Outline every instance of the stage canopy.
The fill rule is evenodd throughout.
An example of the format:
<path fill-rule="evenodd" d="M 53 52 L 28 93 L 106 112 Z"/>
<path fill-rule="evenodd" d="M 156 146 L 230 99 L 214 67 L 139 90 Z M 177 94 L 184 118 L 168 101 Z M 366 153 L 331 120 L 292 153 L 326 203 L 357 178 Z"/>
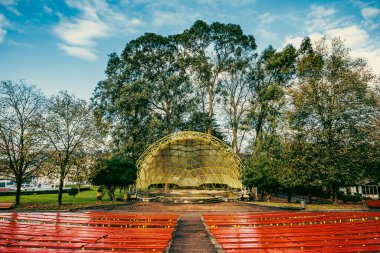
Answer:
<path fill-rule="evenodd" d="M 154 143 L 146 149 L 137 162 L 138 172 L 136 188 L 140 190 L 146 190 L 153 187 L 161 187 L 166 186 L 182 188 L 195 188 L 199 187 L 241 189 L 242 186 L 240 176 L 242 163 L 238 156 L 234 153 L 230 147 L 220 140 L 210 135 L 198 132 L 188 131 L 178 132 L 163 138 Z"/>

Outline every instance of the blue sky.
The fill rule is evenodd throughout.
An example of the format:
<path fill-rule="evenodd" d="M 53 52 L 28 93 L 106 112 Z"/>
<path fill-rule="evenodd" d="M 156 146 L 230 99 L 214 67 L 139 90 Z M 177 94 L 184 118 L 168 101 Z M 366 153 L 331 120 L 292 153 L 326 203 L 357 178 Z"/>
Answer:
<path fill-rule="evenodd" d="M 201 19 L 209 23 L 216 21 L 239 24 L 246 34 L 251 34 L 255 37 L 260 51 L 270 44 L 279 49 L 288 43 L 299 44 L 304 36 L 309 36 L 315 40 L 323 36 L 331 37 L 338 36 L 344 39 L 353 56 L 366 58 L 376 74 L 380 75 L 380 0 L 369 1 L 347 0 L 336 1 L 278 0 L 129 0 L 0 0 L 0 80 L 11 80 L 16 81 L 23 79 L 30 84 L 35 84 L 47 95 L 55 94 L 60 90 L 67 90 L 84 99 L 89 99 L 98 81 L 105 78 L 104 72 L 109 54 L 113 52 L 120 53 L 127 42 L 146 32 L 153 32 L 166 35 L 181 32 L 192 25 L 196 20 Z"/>

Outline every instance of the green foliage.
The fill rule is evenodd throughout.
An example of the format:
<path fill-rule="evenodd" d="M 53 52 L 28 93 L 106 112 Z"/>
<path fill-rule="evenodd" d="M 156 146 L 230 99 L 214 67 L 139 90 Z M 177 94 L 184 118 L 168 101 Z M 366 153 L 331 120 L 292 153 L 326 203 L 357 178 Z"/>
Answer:
<path fill-rule="evenodd" d="M 246 161 L 245 171 L 243 177 L 243 184 L 244 184 L 250 187 L 255 186 L 270 196 L 270 194 L 278 190 L 279 190 L 280 184 L 278 179 L 278 175 L 281 161 L 280 156 L 280 150 L 279 139 L 277 135 L 266 136 L 266 139 L 257 142 L 255 152 L 251 158 Z"/>
<path fill-rule="evenodd" d="M 343 203 L 348 203 L 348 202 L 352 203 L 356 203 L 361 201 L 363 199 L 360 196 L 356 195 L 346 195 L 339 193 L 338 194 L 338 199 L 343 201 Z"/>
<path fill-rule="evenodd" d="M 68 191 L 68 195 L 71 196 L 75 197 L 79 192 L 78 188 L 70 188 Z"/>
<path fill-rule="evenodd" d="M 278 52 L 270 46 L 263 51 L 254 67 L 251 77 L 253 83 L 252 86 L 252 94 L 253 98 L 250 100 L 251 104 L 247 118 L 248 121 L 255 131 L 255 142 L 258 142 L 264 138 L 265 132 L 270 133 L 270 132 L 275 133 L 278 129 L 279 122 L 282 116 L 282 109 L 285 104 L 285 88 L 290 86 L 290 82 L 295 75 L 296 51 L 294 47 L 289 45 L 279 52 Z"/>
<path fill-rule="evenodd" d="M 324 40 L 314 44 L 306 37 L 297 51 L 291 44 L 279 51 L 269 46 L 257 57 L 255 39 L 250 35 L 245 35 L 238 25 L 215 22 L 211 25 L 199 20 L 180 34 L 165 36 L 148 33 L 129 42 L 120 55 L 114 53 L 110 55 L 106 71 L 107 79 L 99 82 L 94 94 L 93 101 L 97 126 L 106 134 L 111 134 L 113 153 L 125 156 L 134 163 L 149 144 L 166 135 L 181 130 L 192 130 L 210 133 L 220 138 L 226 138 L 226 132 L 231 135 L 231 143 L 235 152 L 239 152 L 242 141 L 251 143 L 252 157 L 246 161 L 247 167 L 243 175 L 245 184 L 259 186 L 268 193 L 278 190 L 289 193 L 304 191 L 308 194 L 330 191 L 334 195 L 340 185 L 354 184 L 367 177 L 378 178 L 380 174 L 379 93 L 374 93 L 370 87 L 379 85 L 363 60 L 351 58 L 347 50 L 339 40 L 334 38 L 329 46 Z"/>
<path fill-rule="evenodd" d="M 303 142 L 301 156 L 307 159 L 308 163 L 314 165 L 304 167 L 313 178 L 314 183 L 330 188 L 335 200 L 338 187 L 342 185 L 357 184 L 365 175 L 370 151 L 368 135 L 371 130 L 371 115 L 374 111 L 375 106 L 372 92 L 369 87 L 374 77 L 368 70 L 365 62 L 359 59 L 352 59 L 340 40 L 334 39 L 329 46 L 325 40 L 320 41 L 313 49 L 306 38 L 301 48 L 297 69 L 298 79 L 297 86 L 290 93 L 292 97 L 292 108 L 289 112 L 289 120 L 293 133 L 294 140 L 299 139 Z"/>
<path fill-rule="evenodd" d="M 243 177 L 243 184 L 252 187 L 254 186 L 269 193 L 274 192 L 279 189 L 279 185 L 277 181 L 274 176 L 275 170 L 275 166 L 272 159 L 265 153 L 261 153 L 254 158 L 255 159 L 250 159 L 246 161 L 244 174 Z"/>
<path fill-rule="evenodd" d="M 256 44 L 252 35 L 245 35 L 239 25 L 231 24 L 223 24 L 216 21 L 210 25 L 198 19 L 191 28 L 178 35 L 175 36 L 182 48 L 181 55 L 185 66 L 195 84 L 197 97 L 200 98 L 201 106 L 201 112 L 208 114 L 208 120 L 207 133 L 212 134 L 212 118 L 215 114 L 214 110 L 214 106 L 218 96 L 222 89 L 220 79 L 222 75 L 227 73 L 231 69 L 231 65 L 244 56 L 252 55 L 256 48 Z"/>
<path fill-rule="evenodd" d="M 107 79 L 99 83 L 95 91 L 93 100 L 96 110 L 99 127 L 108 126 L 114 140 L 113 145 L 117 153 L 126 155 L 135 162 L 148 145 L 156 140 L 181 128 L 184 124 L 184 120 L 195 105 L 194 97 L 192 95 L 192 88 L 188 78 L 181 67 L 178 56 L 178 51 L 174 37 L 166 37 L 150 33 L 148 33 L 127 44 L 121 55 L 111 54 L 106 71 Z"/>
<path fill-rule="evenodd" d="M 131 184 L 135 182 L 137 175 L 137 168 L 135 164 L 122 158 L 118 157 L 114 157 L 111 159 L 100 162 L 99 167 L 101 168 L 97 172 L 91 179 L 92 184 L 97 185 L 102 185 L 106 187 L 110 196 L 111 200 L 115 200 L 115 195 L 114 193 L 117 187 L 126 187 Z"/>
<path fill-rule="evenodd" d="M 196 112 L 191 115 L 189 120 L 185 123 L 184 129 L 192 131 L 205 132 L 207 132 L 207 129 L 210 124 L 212 125 L 212 135 L 216 137 L 221 140 L 224 140 L 225 137 L 221 131 L 219 126 L 214 117 L 212 118 L 212 122 L 210 123 L 209 121 L 210 119 L 207 114 L 208 113 Z"/>

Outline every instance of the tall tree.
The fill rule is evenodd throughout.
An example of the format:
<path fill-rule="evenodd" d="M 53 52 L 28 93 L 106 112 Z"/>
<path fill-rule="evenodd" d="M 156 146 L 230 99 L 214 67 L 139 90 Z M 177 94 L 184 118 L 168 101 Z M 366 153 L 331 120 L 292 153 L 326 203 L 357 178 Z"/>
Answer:
<path fill-rule="evenodd" d="M 304 139 L 310 151 L 314 154 L 311 158 L 318 171 L 314 178 L 326 187 L 330 188 L 335 204 L 337 200 L 336 195 L 339 186 L 354 184 L 362 180 L 368 161 L 368 132 L 371 125 L 370 116 L 373 112 L 375 100 L 369 86 L 374 80 L 374 76 L 368 68 L 364 60 L 351 58 L 348 50 L 339 39 L 333 39 L 329 45 L 325 38 L 320 41 L 313 47 L 307 37 L 301 45 L 297 71 L 298 77 L 297 84 L 291 91 L 292 100 L 291 125 L 295 135 Z"/>
<path fill-rule="evenodd" d="M 115 140 L 121 140 L 116 145 L 130 156 L 131 160 L 135 161 L 148 144 L 164 135 L 169 134 L 182 127 L 186 118 L 189 117 L 188 112 L 195 106 L 191 85 L 179 62 L 176 42 L 173 37 L 166 37 L 150 33 L 148 33 L 128 43 L 120 56 L 111 54 L 106 71 L 107 79 L 99 83 L 93 100 L 101 115 L 116 128 L 111 129 L 114 134 Z"/>
<path fill-rule="evenodd" d="M 221 78 L 222 92 L 222 107 L 227 119 L 227 127 L 232 131 L 232 148 L 235 153 L 240 153 L 242 143 L 245 139 L 245 135 L 250 129 L 245 121 L 248 113 L 250 104 L 249 101 L 252 96 L 252 80 L 251 80 L 253 61 L 256 55 L 252 49 L 243 52 L 229 63 Z M 241 137 L 238 133 L 241 132 Z"/>
<path fill-rule="evenodd" d="M 98 135 L 94 125 L 93 112 L 92 108 L 87 105 L 86 101 L 80 99 L 66 92 L 61 92 L 57 95 L 53 96 L 48 100 L 47 107 L 47 112 L 43 124 L 43 131 L 48 141 L 50 161 L 51 165 L 56 168 L 59 176 L 59 181 L 58 204 L 62 205 L 62 192 L 65 179 L 79 157 L 86 153 L 90 152 L 91 148 L 95 147 L 99 144 L 96 140 Z"/>
<path fill-rule="evenodd" d="M 277 129 L 282 110 L 285 103 L 285 88 L 290 86 L 290 82 L 294 76 L 295 72 L 296 56 L 297 56 L 295 48 L 289 44 L 282 51 L 278 52 L 270 46 L 264 50 L 258 59 L 252 75 L 253 89 L 251 100 L 250 110 L 248 114 L 248 119 L 255 131 L 255 144 L 264 138 L 265 132 L 275 132 Z"/>
<path fill-rule="evenodd" d="M 25 179 L 30 178 L 40 166 L 43 160 L 45 154 L 44 149 L 44 143 L 40 130 L 41 122 L 45 99 L 42 93 L 34 86 L 27 85 L 22 81 L 15 83 L 11 81 L 2 81 L 0 85 L 0 158 L 3 163 L 3 173 L 15 180 L 16 184 L 16 205 L 20 205 L 20 197 L 21 185 Z"/>
<path fill-rule="evenodd" d="M 376 107 L 372 114 L 371 121 L 372 119 L 372 126 L 368 135 L 369 139 L 368 144 L 368 148 L 370 152 L 368 171 L 369 180 L 376 182 L 380 182 L 380 76 L 375 83 L 374 88 L 375 91 Z"/>
<path fill-rule="evenodd" d="M 197 96 L 201 98 L 201 109 L 203 113 L 207 113 L 209 118 L 208 122 L 211 123 L 215 113 L 214 109 L 217 94 L 221 92 L 221 79 L 222 73 L 228 69 L 228 64 L 236 58 L 241 56 L 243 52 L 256 50 L 256 44 L 253 36 L 244 34 L 240 26 L 232 24 L 223 24 L 216 21 L 210 25 L 198 19 L 190 29 L 186 30 L 181 34 L 176 36 L 181 46 L 181 52 L 182 58 L 192 82 L 197 85 Z M 212 135 L 212 125 L 207 126 L 207 133 Z"/>

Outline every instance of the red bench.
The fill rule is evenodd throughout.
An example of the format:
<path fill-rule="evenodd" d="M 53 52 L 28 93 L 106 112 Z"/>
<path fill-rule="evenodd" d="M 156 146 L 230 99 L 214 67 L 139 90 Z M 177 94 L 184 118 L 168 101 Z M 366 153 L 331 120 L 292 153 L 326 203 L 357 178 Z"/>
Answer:
<path fill-rule="evenodd" d="M 0 209 L 12 209 L 15 205 L 13 202 L 0 202 Z"/>
<path fill-rule="evenodd" d="M 214 215 L 203 215 L 204 222 L 226 252 L 340 252 L 380 252 L 380 213 L 372 212 L 343 212 L 307 213 L 288 213 L 279 212 L 275 213 Z"/>
<path fill-rule="evenodd" d="M 367 207 L 372 208 L 376 208 L 380 209 L 380 200 L 367 200 L 366 203 Z"/>
<path fill-rule="evenodd" d="M 122 214 L 102 213 L 86 213 L 82 214 L 78 213 L 73 214 L 65 213 L 0 213 L 0 252 L 62 252 L 81 252 L 84 250 L 91 252 L 112 252 L 115 250 L 119 253 L 128 251 L 139 252 L 163 252 L 166 248 L 171 238 L 178 219 L 178 215 L 162 215 Z"/>

